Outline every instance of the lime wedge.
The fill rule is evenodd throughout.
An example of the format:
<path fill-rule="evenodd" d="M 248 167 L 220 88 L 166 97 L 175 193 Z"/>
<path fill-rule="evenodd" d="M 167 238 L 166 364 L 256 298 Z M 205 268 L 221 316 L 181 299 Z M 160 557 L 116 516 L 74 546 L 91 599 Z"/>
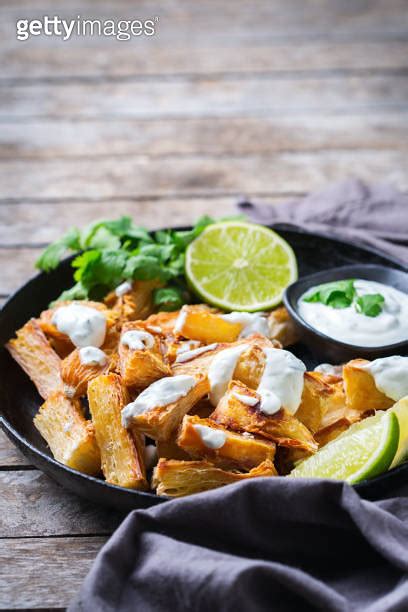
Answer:
<path fill-rule="evenodd" d="M 408 395 L 397 402 L 390 410 L 390 411 L 395 413 L 398 419 L 400 431 L 399 442 L 398 449 L 392 462 L 391 467 L 392 468 L 398 465 L 408 459 Z"/>
<path fill-rule="evenodd" d="M 323 447 L 314 455 L 303 461 L 291 472 L 290 477 L 311 477 L 344 480 L 351 484 L 376 476 L 387 471 L 393 460 L 398 448 L 399 438 L 399 426 L 398 419 L 394 412 L 389 411 L 377 413 L 373 416 L 353 425 L 343 434 Z"/>
<path fill-rule="evenodd" d="M 295 256 L 289 244 L 273 231 L 260 225 L 237 221 L 230 221 L 212 224 L 197 238 L 189 246 L 186 253 L 186 276 L 191 286 L 200 297 L 208 303 L 227 310 L 246 311 L 254 311 L 272 308 L 280 303 L 285 288 L 297 278 L 297 265 Z"/>

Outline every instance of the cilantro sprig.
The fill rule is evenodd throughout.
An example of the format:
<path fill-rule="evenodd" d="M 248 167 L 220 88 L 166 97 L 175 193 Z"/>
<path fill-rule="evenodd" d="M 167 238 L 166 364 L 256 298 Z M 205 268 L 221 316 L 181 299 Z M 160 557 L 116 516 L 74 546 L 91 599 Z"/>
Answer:
<path fill-rule="evenodd" d="M 101 221 L 89 225 L 82 229 L 74 227 L 70 229 L 58 240 L 48 246 L 36 262 L 36 267 L 47 272 L 55 269 L 63 258 L 70 252 L 79 253 L 72 261 L 75 284 L 60 295 L 58 299 L 70 300 L 93 299 L 99 300 L 125 280 L 160 280 L 163 286 L 155 290 L 153 300 L 159 310 L 175 310 L 191 300 L 184 277 L 185 252 L 188 245 L 209 225 L 216 221 L 208 216 L 201 217 L 192 229 L 187 231 L 161 230 L 150 234 L 145 228 L 137 226 L 129 216 L 123 216 L 118 219 Z"/>
<path fill-rule="evenodd" d="M 323 284 L 316 287 L 302 299 L 303 301 L 312 303 L 317 302 L 321 303 L 336 309 L 341 309 L 349 307 L 353 304 L 357 312 L 366 316 L 372 317 L 376 317 L 382 312 L 385 300 L 384 296 L 379 293 L 362 295 L 358 295 L 355 286 L 355 279 L 347 279 Z"/>

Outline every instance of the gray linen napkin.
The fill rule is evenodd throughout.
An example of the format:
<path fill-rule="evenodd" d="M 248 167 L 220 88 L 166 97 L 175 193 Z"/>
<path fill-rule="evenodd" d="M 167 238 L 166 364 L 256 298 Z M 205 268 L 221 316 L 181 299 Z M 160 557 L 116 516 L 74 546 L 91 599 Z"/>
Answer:
<path fill-rule="evenodd" d="M 245 201 L 238 203 L 238 209 L 256 222 L 274 225 L 287 224 L 311 231 L 349 240 L 376 248 L 392 256 L 404 264 L 408 263 L 408 196 L 399 192 L 388 184 L 377 184 L 369 186 L 356 179 L 349 179 L 331 185 L 321 191 L 310 194 L 301 199 L 297 199 L 276 205 L 270 205 Z"/>
<path fill-rule="evenodd" d="M 162 504 L 146 510 L 133 511 L 125 520 L 99 554 L 78 595 L 69 607 L 69 612 L 129 612 L 134 610 L 146 612 L 244 612 L 271 611 L 380 612 L 408 610 L 408 498 L 390 499 L 374 502 L 361 499 L 354 489 L 344 483 L 325 480 L 315 481 L 277 477 L 253 480 Z"/>

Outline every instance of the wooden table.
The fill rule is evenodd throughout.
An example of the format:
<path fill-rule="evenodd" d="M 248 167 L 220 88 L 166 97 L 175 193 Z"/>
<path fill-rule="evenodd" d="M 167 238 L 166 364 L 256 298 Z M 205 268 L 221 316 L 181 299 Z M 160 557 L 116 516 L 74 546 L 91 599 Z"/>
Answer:
<path fill-rule="evenodd" d="M 407 157 L 408 127 L 408 2 L 404 0 L 331 0 L 245 0 L 229 3 L 212 0 L 147 2 L 83 0 L 77 4 L 52 0 L 0 0 L 0 45 L 2 56 L 0 104 L 0 295 L 2 301 L 33 273 L 33 263 L 46 243 L 58 237 L 69 225 L 128 214 L 149 228 L 190 222 L 203 213 L 218 215 L 232 213 L 237 196 L 245 194 L 274 203 L 318 188 L 330 181 L 354 175 L 370 181 L 384 178 L 403 190 L 408 190 Z M 64 608 L 78 588 L 98 550 L 122 518 L 115 512 L 97 507 L 70 494 L 27 463 L 23 456 L 0 434 L 0 606 L 4 608 Z M 159 17 L 156 35 L 122 42 L 104 37 L 61 39 L 39 36 L 22 43 L 15 39 L 15 20 L 44 16 L 128 19 Z"/>

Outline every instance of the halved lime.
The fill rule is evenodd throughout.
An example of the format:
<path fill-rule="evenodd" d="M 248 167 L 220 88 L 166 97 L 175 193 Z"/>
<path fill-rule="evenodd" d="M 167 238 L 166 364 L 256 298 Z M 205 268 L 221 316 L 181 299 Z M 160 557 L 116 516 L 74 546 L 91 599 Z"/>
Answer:
<path fill-rule="evenodd" d="M 408 395 L 397 402 L 390 410 L 395 413 L 398 419 L 400 431 L 398 449 L 390 467 L 393 468 L 408 459 Z"/>
<path fill-rule="evenodd" d="M 379 412 L 373 416 L 353 425 L 343 434 L 323 447 L 314 455 L 303 461 L 291 472 L 290 477 L 304 477 L 327 478 L 347 481 L 350 485 L 375 476 L 387 471 L 393 460 L 398 448 L 399 438 L 399 426 L 398 419 L 393 411 Z"/>
<path fill-rule="evenodd" d="M 186 254 L 186 276 L 193 289 L 205 301 L 226 310 L 253 311 L 269 309 L 280 303 L 285 288 L 297 278 L 297 265 L 295 256 L 289 244 L 273 231 L 261 225 L 237 221 L 219 222 L 208 226 L 204 232 L 189 245 Z"/>

